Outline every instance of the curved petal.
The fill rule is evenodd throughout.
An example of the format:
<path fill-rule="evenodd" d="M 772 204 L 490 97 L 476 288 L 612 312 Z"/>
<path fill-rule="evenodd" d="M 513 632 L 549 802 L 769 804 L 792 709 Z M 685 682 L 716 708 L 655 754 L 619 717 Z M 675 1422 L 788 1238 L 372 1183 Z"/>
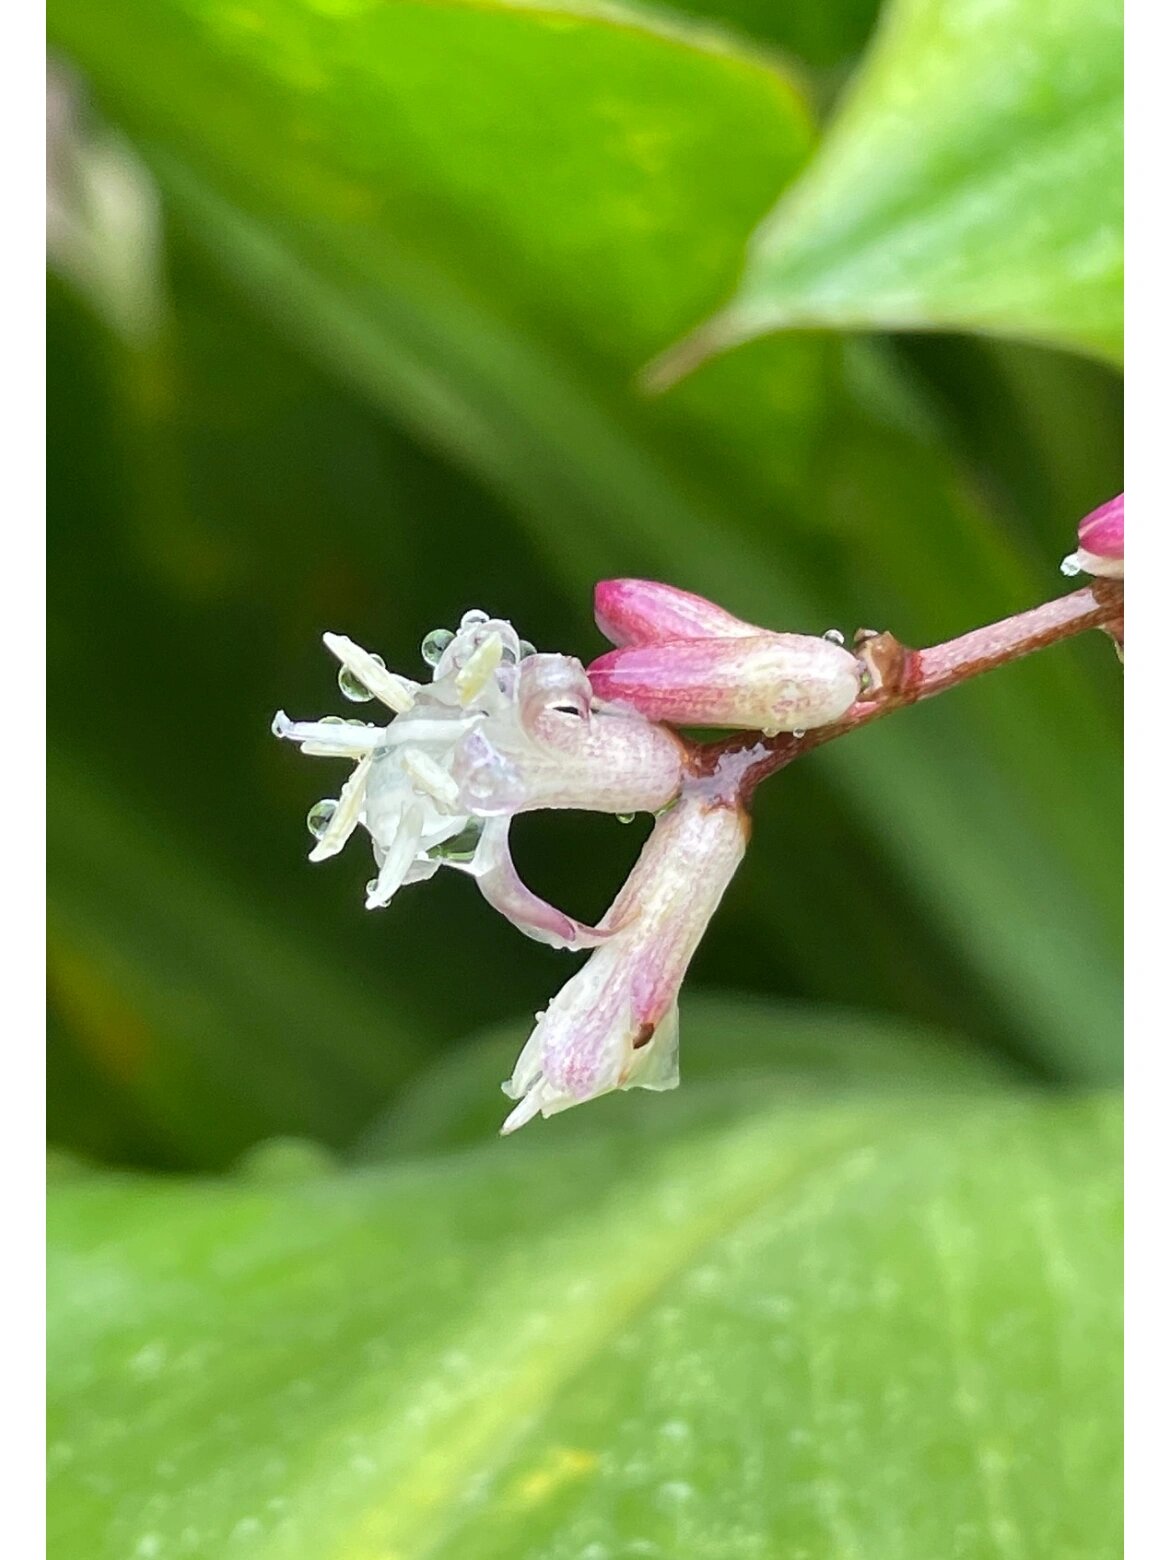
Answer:
<path fill-rule="evenodd" d="M 701 596 L 660 582 L 629 578 L 599 581 L 594 592 L 595 620 L 604 635 L 618 647 L 675 640 L 754 636 L 767 631 L 742 620 Z"/>
<path fill-rule="evenodd" d="M 518 707 L 521 724 L 532 733 L 539 727 L 540 717 L 550 710 L 567 711 L 583 719 L 588 719 L 592 697 L 592 689 L 581 662 L 575 658 L 552 654 L 536 654 L 525 659 L 520 666 Z"/>
<path fill-rule="evenodd" d="M 1124 494 L 1120 494 L 1093 511 L 1080 522 L 1078 533 L 1079 546 L 1082 551 L 1098 559 L 1120 562 L 1124 555 Z"/>
<path fill-rule="evenodd" d="M 574 919 L 539 897 L 524 884 L 514 866 L 508 844 L 509 818 L 491 818 L 486 821 L 476 855 L 467 869 L 477 880 L 481 893 L 490 904 L 529 937 L 557 948 L 592 948 L 607 940 L 613 932 L 598 930 Z"/>

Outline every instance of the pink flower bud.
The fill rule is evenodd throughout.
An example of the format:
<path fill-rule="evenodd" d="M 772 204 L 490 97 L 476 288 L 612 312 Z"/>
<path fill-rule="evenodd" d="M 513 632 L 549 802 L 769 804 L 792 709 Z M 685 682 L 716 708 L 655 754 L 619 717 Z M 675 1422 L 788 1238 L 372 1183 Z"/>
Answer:
<path fill-rule="evenodd" d="M 685 725 L 759 729 L 769 734 L 828 725 L 839 719 L 857 698 L 861 685 L 861 667 L 856 657 L 838 643 L 820 637 L 759 631 L 749 637 L 706 638 L 630 646 L 604 654 L 589 667 L 588 676 L 596 696 L 607 703 L 630 708 L 654 721 Z"/>
<path fill-rule="evenodd" d="M 1120 494 L 1093 511 L 1081 521 L 1078 530 L 1079 549 L 1062 562 L 1062 571 L 1070 575 L 1082 572 L 1105 578 L 1124 578 L 1124 494 Z"/>
<path fill-rule="evenodd" d="M 599 582 L 595 588 L 594 599 L 595 620 L 604 635 L 617 646 L 714 637 L 723 638 L 755 636 L 766 631 L 741 620 L 700 596 L 659 582 L 624 578 Z"/>

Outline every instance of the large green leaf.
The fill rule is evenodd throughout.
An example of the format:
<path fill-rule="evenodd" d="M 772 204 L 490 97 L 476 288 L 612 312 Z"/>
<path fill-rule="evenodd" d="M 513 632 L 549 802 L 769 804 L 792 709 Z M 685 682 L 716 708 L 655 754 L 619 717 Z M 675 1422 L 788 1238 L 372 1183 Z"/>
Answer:
<path fill-rule="evenodd" d="M 700 1089 L 641 1111 L 624 1098 L 606 1125 L 567 1142 L 552 1126 L 438 1160 L 275 1183 L 159 1182 L 111 1175 L 58 1180 L 51 1200 L 51 1504 L 55 1560 L 254 1555 L 270 1560 L 602 1560 L 602 1556 L 901 1560 L 1018 1555 L 1112 1560 L 1119 1545 L 1118 1114 L 1110 1103 L 945 1097 L 787 1106 L 755 1085 L 746 1112 L 712 1115 Z"/>
<path fill-rule="evenodd" d="M 782 327 L 977 330 L 1066 345 L 1116 360 L 1122 351 L 1122 7 L 1118 0 L 889 0 L 874 45 L 816 159 L 756 233 L 732 303 L 666 362 L 676 370 L 708 352 Z"/>

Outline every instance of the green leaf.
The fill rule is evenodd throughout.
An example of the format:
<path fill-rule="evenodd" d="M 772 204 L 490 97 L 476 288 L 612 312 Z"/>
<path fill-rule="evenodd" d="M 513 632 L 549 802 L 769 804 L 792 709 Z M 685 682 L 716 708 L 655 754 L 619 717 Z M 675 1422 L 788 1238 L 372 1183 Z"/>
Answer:
<path fill-rule="evenodd" d="M 276 1185 L 86 1177 L 56 1185 L 51 1199 L 51 1553 L 59 1560 L 250 1553 L 277 1560 L 579 1560 L 604 1556 L 974 1557 L 1048 1555 L 1107 1560 L 1119 1549 L 1119 1115 L 1112 1102 L 941 1098 L 788 1106 L 754 1085 L 749 1112 L 721 1121 L 673 1114 L 669 1131 L 598 1130 L 568 1143 L 552 1127 L 437 1160 Z"/>
<path fill-rule="evenodd" d="M 721 1100 L 713 1084 L 741 1096 L 745 1077 L 771 1087 L 781 1078 L 789 1101 L 837 1092 L 977 1089 L 1002 1080 L 1004 1071 L 959 1037 L 821 1004 L 784 1003 L 687 989 L 681 1003 L 683 1091 L 668 1097 L 667 1110 L 686 1100 L 696 1083 L 707 1085 L 706 1096 Z M 469 1039 L 407 1085 L 386 1114 L 359 1142 L 357 1157 L 375 1161 L 482 1141 L 498 1130 L 505 1105 L 500 1090 L 532 1028 L 532 1020 L 522 1019 L 493 1027 Z M 627 1097 L 610 1096 L 585 1111 L 572 1111 L 562 1118 L 561 1134 L 594 1130 L 600 1120 L 626 1117 Z"/>
<path fill-rule="evenodd" d="M 1117 0 L 997 0 L 890 0 L 872 49 L 816 158 L 754 235 L 738 289 L 728 307 L 660 362 L 659 377 L 670 378 L 712 351 L 782 328 L 974 330 L 1063 345 L 1118 361 L 1122 351 L 1122 9 Z"/>

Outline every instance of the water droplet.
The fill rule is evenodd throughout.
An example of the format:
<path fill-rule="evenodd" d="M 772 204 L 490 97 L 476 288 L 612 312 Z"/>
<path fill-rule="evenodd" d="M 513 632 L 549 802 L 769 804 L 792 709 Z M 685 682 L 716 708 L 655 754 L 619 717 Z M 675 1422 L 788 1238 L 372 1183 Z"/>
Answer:
<path fill-rule="evenodd" d="M 1060 572 L 1067 577 L 1074 577 L 1082 571 L 1076 553 L 1067 556 L 1060 564 Z"/>
<path fill-rule="evenodd" d="M 791 734 L 794 738 L 799 739 L 803 738 L 806 734 L 806 730 L 803 728 L 796 728 L 792 730 Z"/>
<path fill-rule="evenodd" d="M 368 880 L 365 886 L 365 893 L 367 897 L 371 896 L 375 891 L 378 885 L 378 878 L 373 878 Z"/>
<path fill-rule="evenodd" d="M 476 627 L 488 622 L 490 618 L 488 613 L 479 609 L 471 609 L 463 615 L 460 626 L 461 631 Z"/>
<path fill-rule="evenodd" d="M 454 633 L 450 630 L 445 628 L 436 628 L 427 633 L 421 644 L 421 652 L 422 658 L 426 664 L 432 667 L 437 666 L 445 650 L 455 637 Z"/>
<path fill-rule="evenodd" d="M 827 641 L 839 645 L 844 646 L 846 640 L 845 635 L 840 629 L 830 629 L 824 633 L 822 637 Z"/>
<path fill-rule="evenodd" d="M 521 639 L 519 643 L 519 658 L 522 660 L 534 655 L 537 653 L 536 646 L 526 639 Z"/>
<path fill-rule="evenodd" d="M 321 718 L 320 724 L 331 725 L 339 725 L 346 724 L 346 718 L 339 715 L 330 714 Z"/>
<path fill-rule="evenodd" d="M 466 863 L 471 861 L 478 846 L 483 826 L 479 820 L 473 820 L 456 835 L 429 848 L 427 855 L 431 860 Z"/>
<path fill-rule="evenodd" d="M 319 840 L 325 832 L 337 809 L 338 801 L 331 799 L 324 799 L 315 803 L 306 816 L 306 825 L 311 835 Z"/>
<path fill-rule="evenodd" d="M 374 696 L 366 686 L 350 668 L 343 666 L 338 673 L 338 685 L 343 695 L 352 702 L 369 702 Z M 384 667 L 385 663 L 380 656 L 375 655 L 371 658 L 379 665 Z"/>
<path fill-rule="evenodd" d="M 618 822 L 622 824 L 629 824 L 635 821 L 635 813 L 620 813 L 615 815 Z"/>

